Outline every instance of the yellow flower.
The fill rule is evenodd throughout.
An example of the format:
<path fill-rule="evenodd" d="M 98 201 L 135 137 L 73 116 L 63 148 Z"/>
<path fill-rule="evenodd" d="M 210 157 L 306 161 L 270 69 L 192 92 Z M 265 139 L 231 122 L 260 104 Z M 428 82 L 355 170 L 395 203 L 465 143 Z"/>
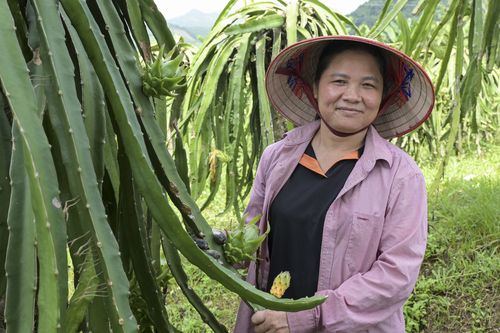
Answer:
<path fill-rule="evenodd" d="M 288 271 L 284 271 L 277 275 L 273 282 L 273 284 L 270 291 L 271 294 L 280 299 L 288 288 L 290 284 L 291 277 L 289 272 Z"/>

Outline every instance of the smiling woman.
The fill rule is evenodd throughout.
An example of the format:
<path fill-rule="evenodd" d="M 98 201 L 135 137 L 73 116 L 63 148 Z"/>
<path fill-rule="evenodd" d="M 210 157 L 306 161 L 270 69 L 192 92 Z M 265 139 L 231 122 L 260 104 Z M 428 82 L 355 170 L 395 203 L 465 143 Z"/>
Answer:
<path fill-rule="evenodd" d="M 270 65 L 266 77 L 266 87 L 269 99 L 275 108 L 299 127 L 287 133 L 284 139 L 269 146 L 262 155 L 246 212 L 250 217 L 262 213 L 261 230 L 269 223 L 271 232 L 260 248 L 259 265 L 251 264 L 247 280 L 268 291 L 272 280 L 282 271 L 290 271 L 291 283 L 283 297 L 298 298 L 319 295 L 328 296 L 328 300 L 314 309 L 296 312 L 260 311 L 253 314 L 245 304 L 241 303 L 235 332 L 386 332 L 405 333 L 403 305 L 414 287 L 425 250 L 427 235 L 427 210 L 424 178 L 414 161 L 404 152 L 385 140 L 408 132 L 418 127 L 430 115 L 434 100 L 433 86 L 421 67 L 406 55 L 379 42 L 355 36 L 327 36 L 300 41 L 283 50 Z"/>

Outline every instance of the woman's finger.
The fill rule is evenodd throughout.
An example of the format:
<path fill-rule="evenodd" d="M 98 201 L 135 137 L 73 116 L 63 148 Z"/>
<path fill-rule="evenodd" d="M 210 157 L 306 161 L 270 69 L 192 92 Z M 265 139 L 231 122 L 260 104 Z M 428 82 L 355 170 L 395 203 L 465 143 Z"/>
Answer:
<path fill-rule="evenodd" d="M 264 322 L 266 317 L 265 315 L 265 311 L 258 311 L 254 313 L 254 314 L 251 318 L 251 322 L 256 326 Z"/>

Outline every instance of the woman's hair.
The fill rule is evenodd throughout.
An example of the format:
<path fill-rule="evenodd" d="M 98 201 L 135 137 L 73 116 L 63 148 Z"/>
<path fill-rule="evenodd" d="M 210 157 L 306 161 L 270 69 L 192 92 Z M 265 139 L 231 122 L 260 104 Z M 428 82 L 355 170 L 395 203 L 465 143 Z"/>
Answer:
<path fill-rule="evenodd" d="M 365 52 L 373 56 L 377 63 L 381 74 L 383 78 L 383 96 L 386 95 L 389 85 L 388 77 L 390 77 L 386 71 L 387 69 L 387 59 L 380 48 L 368 44 L 364 44 L 357 42 L 348 41 L 336 42 L 334 41 L 325 46 L 319 58 L 314 78 L 314 83 L 317 85 L 323 73 L 327 68 L 334 57 L 342 52 L 350 50 Z"/>

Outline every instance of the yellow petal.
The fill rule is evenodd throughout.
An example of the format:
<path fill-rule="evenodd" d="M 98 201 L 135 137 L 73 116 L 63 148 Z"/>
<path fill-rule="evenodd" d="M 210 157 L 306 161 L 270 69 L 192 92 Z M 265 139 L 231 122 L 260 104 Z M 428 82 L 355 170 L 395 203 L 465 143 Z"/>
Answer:
<path fill-rule="evenodd" d="M 270 291 L 271 294 L 278 298 L 281 298 L 290 284 L 291 277 L 288 271 L 284 271 L 277 275 L 273 282 L 273 284 Z"/>

